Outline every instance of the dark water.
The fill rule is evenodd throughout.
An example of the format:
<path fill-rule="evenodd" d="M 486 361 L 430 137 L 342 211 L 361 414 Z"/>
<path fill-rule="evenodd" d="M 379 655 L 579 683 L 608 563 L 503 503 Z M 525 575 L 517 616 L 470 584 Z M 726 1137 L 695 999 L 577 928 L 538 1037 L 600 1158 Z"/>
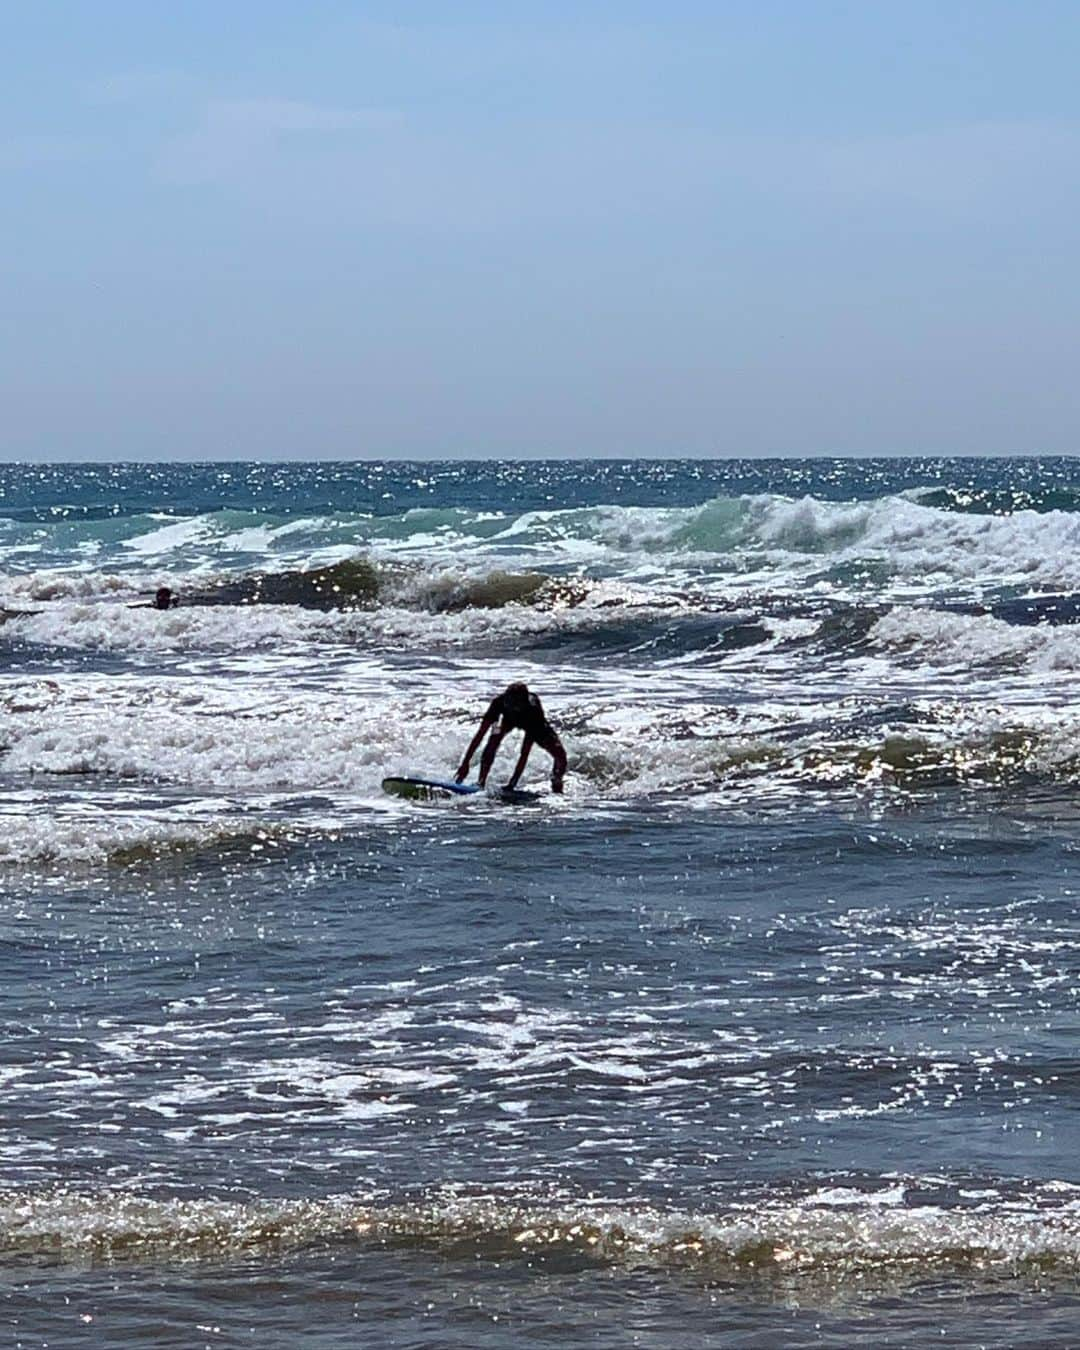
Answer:
<path fill-rule="evenodd" d="M 204 466 L 4 469 L 0 670 L 5 799 L 0 807 L 0 1276 L 11 1345 L 340 1346 L 1074 1346 L 1080 1302 L 1078 780 L 1076 685 L 1080 466 L 1035 460 L 882 463 Z M 451 773 L 487 699 L 512 677 L 529 680 L 564 735 L 572 768 L 563 800 L 547 794 L 542 751 L 528 768 L 537 803 L 399 802 L 380 793 L 381 776 L 411 768 Z M 178 591 L 178 609 L 133 608 L 163 583 Z"/>

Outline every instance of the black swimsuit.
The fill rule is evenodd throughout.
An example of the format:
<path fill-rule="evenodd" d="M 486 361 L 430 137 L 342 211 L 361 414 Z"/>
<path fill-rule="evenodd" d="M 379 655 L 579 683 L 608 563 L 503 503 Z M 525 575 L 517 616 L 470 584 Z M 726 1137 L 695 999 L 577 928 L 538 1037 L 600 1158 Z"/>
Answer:
<path fill-rule="evenodd" d="M 529 693 L 526 707 L 513 707 L 508 705 L 505 695 L 499 695 L 492 702 L 487 713 L 487 719 L 494 721 L 501 718 L 500 731 L 504 734 L 516 729 L 520 729 L 535 742 L 541 745 L 553 738 L 557 739 L 555 731 L 547 720 L 539 699 L 535 694 Z"/>

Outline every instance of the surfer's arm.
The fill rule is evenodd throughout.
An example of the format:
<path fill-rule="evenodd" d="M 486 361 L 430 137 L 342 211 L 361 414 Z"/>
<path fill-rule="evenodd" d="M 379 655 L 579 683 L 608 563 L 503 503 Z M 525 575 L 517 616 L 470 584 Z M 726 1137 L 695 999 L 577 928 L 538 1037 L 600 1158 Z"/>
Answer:
<path fill-rule="evenodd" d="M 521 751 L 513 773 L 505 786 L 509 789 L 515 788 L 517 783 L 525 769 L 531 749 L 534 743 L 533 738 L 527 733 L 523 739 Z"/>
<path fill-rule="evenodd" d="M 460 783 L 465 780 L 469 772 L 471 761 L 482 740 L 494 721 L 490 714 L 486 714 L 480 724 L 479 728 L 470 743 L 456 774 L 456 781 Z"/>

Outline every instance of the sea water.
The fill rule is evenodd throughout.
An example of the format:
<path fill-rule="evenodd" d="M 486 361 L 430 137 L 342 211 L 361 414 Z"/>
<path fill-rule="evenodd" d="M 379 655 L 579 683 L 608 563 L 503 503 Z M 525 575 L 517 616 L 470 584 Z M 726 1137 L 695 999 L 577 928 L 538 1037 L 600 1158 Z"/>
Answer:
<path fill-rule="evenodd" d="M 15 1346 L 902 1346 L 1071 1347 L 1080 1342 L 1079 907 L 1080 461 L 1030 460 L 13 466 L 0 469 L 0 958 L 0 1273 L 6 1343 Z M 380 793 L 385 774 L 451 775 L 490 698 L 512 679 L 535 688 L 570 753 L 566 795 L 547 792 L 548 756 L 536 749 L 522 783 L 542 795 L 526 807 L 487 798 L 409 804 Z M 502 782 L 518 750 L 510 743 L 494 773 Z M 149 607 L 164 584 L 180 604 Z"/>

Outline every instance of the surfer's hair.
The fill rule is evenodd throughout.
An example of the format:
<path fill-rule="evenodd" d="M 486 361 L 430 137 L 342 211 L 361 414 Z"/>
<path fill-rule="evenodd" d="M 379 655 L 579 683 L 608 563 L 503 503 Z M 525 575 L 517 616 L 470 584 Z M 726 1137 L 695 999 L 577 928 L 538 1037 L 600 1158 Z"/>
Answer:
<path fill-rule="evenodd" d="M 510 683 L 505 690 L 505 696 L 509 698 L 513 701 L 520 701 L 528 698 L 529 692 L 527 685 L 522 681 Z"/>

